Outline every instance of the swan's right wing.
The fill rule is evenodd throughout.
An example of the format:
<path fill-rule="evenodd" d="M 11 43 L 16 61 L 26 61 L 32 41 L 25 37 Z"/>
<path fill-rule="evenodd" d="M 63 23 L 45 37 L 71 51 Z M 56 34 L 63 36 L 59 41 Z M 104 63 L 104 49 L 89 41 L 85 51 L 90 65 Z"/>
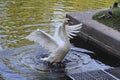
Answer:
<path fill-rule="evenodd" d="M 70 38 L 74 38 L 72 37 L 77 35 L 75 34 L 81 31 L 80 30 L 82 27 L 82 23 L 75 25 L 68 26 L 70 25 L 66 25 L 66 30 L 67 36 Z"/>
<path fill-rule="evenodd" d="M 37 42 L 38 43 L 44 48 L 50 51 L 51 52 L 53 52 L 53 50 L 57 49 L 55 48 L 59 46 L 57 44 L 53 37 L 46 33 L 40 30 L 35 30 L 37 31 L 34 31 L 29 35 L 25 38 L 31 41 Z"/>

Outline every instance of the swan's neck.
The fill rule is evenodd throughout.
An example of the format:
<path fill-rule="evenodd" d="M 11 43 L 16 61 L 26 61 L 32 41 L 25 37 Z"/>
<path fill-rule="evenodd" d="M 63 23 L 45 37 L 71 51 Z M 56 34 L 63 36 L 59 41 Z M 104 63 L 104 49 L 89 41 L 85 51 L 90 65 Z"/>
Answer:
<path fill-rule="evenodd" d="M 62 26 L 59 27 L 58 32 L 58 37 L 62 40 L 66 42 L 67 40 L 68 42 L 68 39 L 66 31 L 66 27 L 64 26 L 66 26 L 65 21 L 62 25 Z"/>

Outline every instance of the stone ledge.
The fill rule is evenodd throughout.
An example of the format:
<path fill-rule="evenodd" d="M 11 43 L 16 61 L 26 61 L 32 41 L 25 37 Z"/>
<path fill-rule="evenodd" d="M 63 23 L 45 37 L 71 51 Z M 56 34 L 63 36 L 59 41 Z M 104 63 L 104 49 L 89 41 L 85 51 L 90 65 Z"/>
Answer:
<path fill-rule="evenodd" d="M 117 56 L 119 59 L 120 57 L 120 32 L 118 32 L 118 31 L 106 26 L 106 25 L 100 23 L 92 19 L 92 17 L 95 13 L 99 11 L 103 10 L 105 9 L 101 9 L 99 10 L 95 10 L 84 12 L 80 12 L 68 13 L 66 16 L 66 17 L 71 19 L 75 24 L 79 23 L 83 23 L 83 28 L 82 28 L 80 33 L 77 35 L 81 38 L 84 39 L 89 43 L 91 43 L 97 47 L 101 48 L 101 50 L 108 51 L 106 52 L 112 55 Z"/>

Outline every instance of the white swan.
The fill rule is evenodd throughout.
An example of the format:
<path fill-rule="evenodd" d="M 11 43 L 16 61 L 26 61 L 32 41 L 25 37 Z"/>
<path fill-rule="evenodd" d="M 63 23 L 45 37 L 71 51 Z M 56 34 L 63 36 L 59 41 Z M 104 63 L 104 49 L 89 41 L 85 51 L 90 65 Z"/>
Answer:
<path fill-rule="evenodd" d="M 65 20 L 62 25 L 63 26 L 58 27 L 55 32 L 54 36 L 52 36 L 44 32 L 45 31 L 37 30 L 33 31 L 31 34 L 26 37 L 26 39 L 30 40 L 31 41 L 37 42 L 38 43 L 43 47 L 51 52 L 51 54 L 47 57 L 41 59 L 52 63 L 57 62 L 61 62 L 64 58 L 66 54 L 67 54 L 70 49 L 70 43 L 69 38 L 74 38 L 71 36 L 76 36 L 76 32 L 77 34 L 82 26 L 82 24 L 72 25 L 73 26 L 66 25 L 67 21 L 66 23 L 66 20 Z"/>

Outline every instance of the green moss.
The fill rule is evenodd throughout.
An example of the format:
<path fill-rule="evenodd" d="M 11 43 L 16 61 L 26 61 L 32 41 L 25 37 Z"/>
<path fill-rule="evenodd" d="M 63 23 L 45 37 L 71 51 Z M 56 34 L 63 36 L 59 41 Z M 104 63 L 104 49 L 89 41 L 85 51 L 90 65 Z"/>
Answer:
<path fill-rule="evenodd" d="M 93 19 L 98 21 L 99 22 L 104 24 L 117 30 L 120 31 L 120 8 L 114 8 L 113 10 L 112 8 L 113 17 L 109 18 L 99 18 L 100 16 L 108 12 L 108 10 L 101 11 L 97 13 L 93 16 Z"/>

